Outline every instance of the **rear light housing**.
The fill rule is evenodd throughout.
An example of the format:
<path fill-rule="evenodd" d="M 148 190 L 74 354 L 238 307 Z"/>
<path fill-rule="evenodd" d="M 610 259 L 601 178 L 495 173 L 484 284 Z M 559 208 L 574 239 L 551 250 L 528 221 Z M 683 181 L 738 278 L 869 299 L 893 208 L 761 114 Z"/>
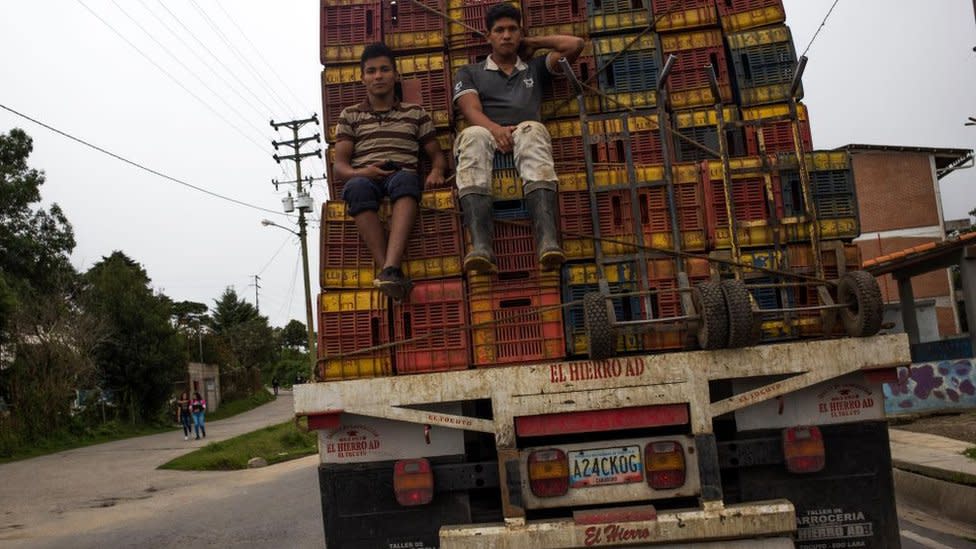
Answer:
<path fill-rule="evenodd" d="M 819 427 L 811 426 L 809 427 L 795 427 L 784 429 L 783 434 L 783 450 L 787 470 L 791 473 L 815 473 L 821 471 L 825 466 L 825 447 L 823 438 Z"/>
<path fill-rule="evenodd" d="M 425 458 L 396 461 L 394 468 L 394 489 L 396 500 L 401 506 L 415 506 L 429 504 L 433 498 L 433 474 L 429 461 Z"/>
<path fill-rule="evenodd" d="M 664 441 L 660 442 L 651 442 L 645 446 L 645 465 L 646 479 L 649 486 L 656 490 L 670 490 L 679 488 L 685 484 L 686 478 L 686 465 L 683 446 L 675 441 Z"/>
<path fill-rule="evenodd" d="M 567 493 L 569 486 L 569 468 L 567 455 L 563 450 L 549 449 L 533 451 L 528 458 L 528 473 L 530 488 L 533 494 L 538 497 L 554 497 L 561 496 Z"/>

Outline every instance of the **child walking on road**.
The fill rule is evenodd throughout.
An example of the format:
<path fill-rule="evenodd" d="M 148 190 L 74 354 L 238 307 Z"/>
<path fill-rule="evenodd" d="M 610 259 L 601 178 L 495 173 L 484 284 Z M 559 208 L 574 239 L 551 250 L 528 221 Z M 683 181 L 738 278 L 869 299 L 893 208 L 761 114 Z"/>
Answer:
<path fill-rule="evenodd" d="M 196 435 L 196 439 L 199 440 L 201 436 L 206 437 L 205 424 L 206 401 L 201 396 L 199 392 L 194 392 L 194 399 L 190 402 L 190 406 L 194 422 L 194 430 Z"/>
<path fill-rule="evenodd" d="M 184 440 L 188 440 L 188 436 L 191 432 L 191 414 L 190 399 L 187 392 L 182 392 L 177 403 L 177 417 L 183 428 Z"/>

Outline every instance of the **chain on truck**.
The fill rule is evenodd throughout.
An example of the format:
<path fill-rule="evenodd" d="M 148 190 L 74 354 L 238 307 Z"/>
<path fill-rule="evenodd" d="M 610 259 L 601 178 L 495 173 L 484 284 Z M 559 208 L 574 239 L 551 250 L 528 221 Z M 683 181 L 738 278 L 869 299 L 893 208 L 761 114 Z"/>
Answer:
<path fill-rule="evenodd" d="M 403 268 L 417 283 L 407 303 L 388 302 L 368 286 L 375 269 L 340 201 L 323 205 L 317 382 L 295 386 L 295 409 L 319 435 L 319 477 L 326 545 L 331 548 L 558 548 L 595 546 L 801 548 L 897 547 L 899 543 L 881 384 L 910 359 L 906 337 L 881 334 L 883 305 L 875 278 L 862 271 L 854 239 L 859 234 L 853 176 L 847 153 L 813 150 L 800 81 L 807 57 L 797 59 L 781 0 L 709 0 L 637 1 L 523 0 L 526 32 L 538 35 L 560 33 L 587 37 L 587 50 L 547 92 L 543 106 L 559 175 L 561 233 L 570 260 L 556 276 L 538 274 L 512 155 L 496 154 L 493 182 L 499 274 L 465 276 L 459 267 L 464 248 L 456 199 L 449 188 L 426 190 Z M 365 98 L 357 73 L 362 46 L 381 39 L 397 51 L 403 96 L 431 113 L 444 148 L 451 149 L 450 72 L 487 54 L 481 32 L 487 2 L 480 0 L 322 1 L 323 100 L 329 127 L 343 107 Z M 329 177 L 331 196 L 340 196 L 341 182 Z"/>

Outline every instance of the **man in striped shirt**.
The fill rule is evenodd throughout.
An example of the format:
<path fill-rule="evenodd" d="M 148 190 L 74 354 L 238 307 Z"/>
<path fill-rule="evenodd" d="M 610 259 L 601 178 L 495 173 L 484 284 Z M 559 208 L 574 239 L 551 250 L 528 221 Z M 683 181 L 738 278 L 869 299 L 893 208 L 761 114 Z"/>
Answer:
<path fill-rule="evenodd" d="M 376 264 L 382 267 L 373 284 L 390 297 L 397 300 L 405 299 L 413 285 L 400 268 L 409 233 L 416 220 L 423 186 L 417 171 L 419 146 L 423 147 L 433 166 L 425 181 L 427 185 L 443 185 L 446 163 L 437 142 L 431 117 L 421 106 L 399 101 L 395 94 L 395 85 L 399 77 L 396 69 L 394 52 L 384 44 L 378 43 L 366 47 L 361 57 L 362 80 L 367 92 L 367 100 L 342 110 L 337 124 L 334 176 L 345 181 L 342 198 Z M 389 240 L 385 235 L 377 211 L 384 196 L 389 196 L 392 204 Z"/>

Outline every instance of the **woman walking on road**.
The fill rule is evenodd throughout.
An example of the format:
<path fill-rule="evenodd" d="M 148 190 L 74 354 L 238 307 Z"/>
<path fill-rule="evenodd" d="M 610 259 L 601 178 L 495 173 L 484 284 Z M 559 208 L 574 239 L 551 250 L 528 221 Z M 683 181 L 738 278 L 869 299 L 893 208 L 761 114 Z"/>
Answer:
<path fill-rule="evenodd" d="M 191 432 L 191 402 L 187 392 L 182 392 L 177 403 L 177 418 L 183 427 L 184 441 L 188 440 L 188 436 Z"/>
<path fill-rule="evenodd" d="M 201 436 L 206 437 L 205 424 L 206 401 L 201 396 L 199 392 L 194 392 L 194 399 L 190 402 L 190 406 L 194 422 L 194 430 L 196 435 L 196 439 L 199 440 Z"/>

